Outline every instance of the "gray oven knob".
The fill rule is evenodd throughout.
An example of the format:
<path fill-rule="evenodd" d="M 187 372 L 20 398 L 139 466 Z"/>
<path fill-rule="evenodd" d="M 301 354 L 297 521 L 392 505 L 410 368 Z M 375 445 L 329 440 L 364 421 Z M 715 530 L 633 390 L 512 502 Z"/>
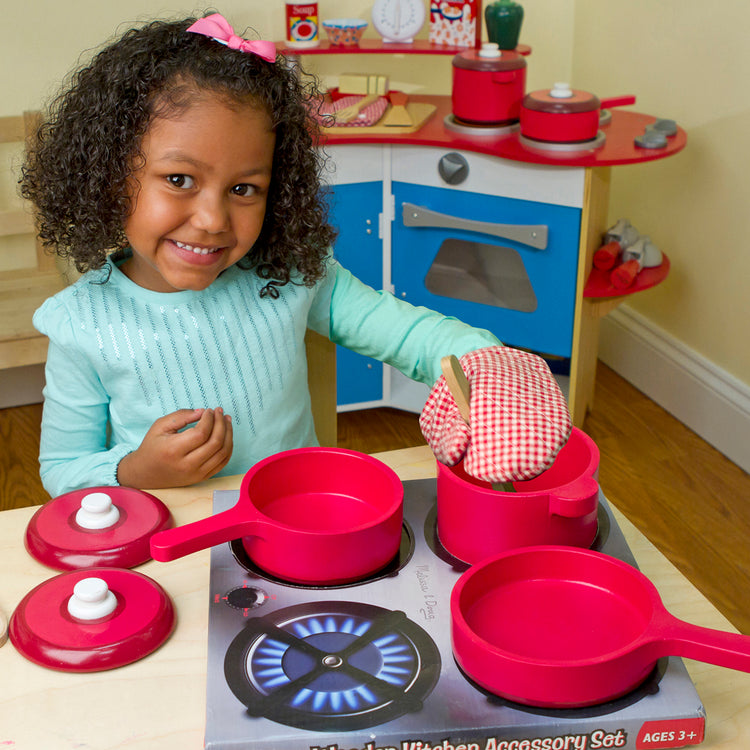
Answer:
<path fill-rule="evenodd" d="M 438 170 L 441 177 L 445 182 L 451 185 L 456 185 L 465 181 L 469 174 L 469 166 L 467 161 L 460 153 L 452 152 L 441 157 L 438 166 Z"/>

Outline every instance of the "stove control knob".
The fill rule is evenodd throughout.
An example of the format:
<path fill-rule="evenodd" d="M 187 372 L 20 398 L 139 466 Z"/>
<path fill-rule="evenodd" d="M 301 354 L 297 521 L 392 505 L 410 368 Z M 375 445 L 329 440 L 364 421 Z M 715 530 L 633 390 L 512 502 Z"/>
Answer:
<path fill-rule="evenodd" d="M 465 181 L 469 174 L 469 166 L 467 160 L 460 153 L 452 152 L 441 157 L 438 166 L 438 170 L 441 177 L 448 185 L 457 185 Z"/>
<path fill-rule="evenodd" d="M 107 584 L 103 579 L 96 577 L 90 577 L 79 580 L 73 588 L 73 595 L 68 599 L 67 608 L 70 615 L 80 620 L 97 620 L 111 615 L 117 607 L 117 599 L 109 589 Z"/>
<path fill-rule="evenodd" d="M 119 510 L 113 504 L 110 496 L 103 492 L 94 492 L 86 495 L 82 498 L 80 507 L 75 518 L 77 524 L 83 528 L 91 530 L 100 530 L 109 528 L 115 525 L 120 517 Z"/>
<path fill-rule="evenodd" d="M 269 597 L 262 589 L 255 587 L 239 587 L 232 590 L 226 595 L 225 600 L 228 605 L 234 609 L 243 610 L 261 606 Z"/>

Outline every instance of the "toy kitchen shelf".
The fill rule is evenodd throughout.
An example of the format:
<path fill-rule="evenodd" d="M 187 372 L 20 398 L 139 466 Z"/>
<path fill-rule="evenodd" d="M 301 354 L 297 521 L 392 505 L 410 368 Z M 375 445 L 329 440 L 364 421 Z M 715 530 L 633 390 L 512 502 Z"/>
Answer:
<path fill-rule="evenodd" d="M 468 49 L 464 46 L 442 45 L 419 39 L 410 43 L 392 42 L 386 42 L 381 39 L 365 38 L 356 46 L 333 45 L 327 40 L 321 40 L 318 46 L 312 47 L 295 47 L 283 42 L 277 43 L 277 51 L 287 56 L 345 54 L 402 54 L 455 55 Z M 528 45 L 518 45 L 516 50 L 519 54 L 528 55 L 532 51 Z"/>
<path fill-rule="evenodd" d="M 342 176 L 332 178 L 335 207 L 332 216 L 341 231 L 337 254 L 355 275 L 376 288 L 389 288 L 399 297 L 492 330 L 503 342 L 569 362 L 567 392 L 574 423 L 579 427 L 593 404 L 600 318 L 632 294 L 662 281 L 668 270 L 668 259 L 660 269 L 646 269 L 624 295 L 590 278 L 593 256 L 608 225 L 611 167 L 644 163 L 676 155 L 686 144 L 686 134 L 680 127 L 663 148 L 647 149 L 636 146 L 633 139 L 659 118 L 614 107 L 610 118 L 599 127 L 605 135 L 604 144 L 574 152 L 548 152 L 528 147 L 515 128 L 498 135 L 475 135 L 450 128 L 451 96 L 410 95 L 409 102 L 434 105 L 434 114 L 414 133 L 372 131 L 360 126 L 322 134 L 322 142 Z M 472 307 L 452 297 L 460 276 L 477 286 L 476 270 L 457 266 L 455 258 L 468 255 L 480 244 L 477 269 L 495 253 L 515 254 L 523 259 L 524 280 L 537 300 L 509 310 L 478 298 Z M 466 218 L 480 224 L 490 221 L 549 226 L 549 247 L 535 250 L 513 241 L 490 239 L 467 226 Z M 403 210 L 412 206 L 463 220 L 460 229 L 416 228 Z M 363 387 L 369 378 L 377 382 L 379 362 L 349 364 L 347 352 L 340 352 L 340 380 Z M 471 176 L 464 184 L 449 184 L 439 176 L 438 161 L 454 153 L 468 162 Z M 389 393 L 384 370 L 382 398 L 339 396 L 339 408 L 363 408 L 380 405 L 411 408 Z M 461 244 L 445 268 L 445 239 Z M 442 272 L 442 289 L 428 289 L 430 273 L 434 279 Z"/>
<path fill-rule="evenodd" d="M 390 42 L 385 42 L 381 39 L 365 39 L 360 40 L 358 45 L 353 46 L 333 45 L 327 40 L 321 40 L 318 46 L 310 47 L 297 47 L 289 45 L 283 42 L 277 43 L 277 51 L 288 56 L 343 54 L 421 54 L 454 55 L 466 48 L 446 45 L 437 45 L 425 40 L 416 40 L 412 43 Z"/>

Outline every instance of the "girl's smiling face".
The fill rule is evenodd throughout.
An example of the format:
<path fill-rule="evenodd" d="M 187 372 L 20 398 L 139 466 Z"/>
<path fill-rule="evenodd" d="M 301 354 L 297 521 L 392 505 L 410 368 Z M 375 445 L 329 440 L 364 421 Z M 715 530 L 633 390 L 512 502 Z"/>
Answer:
<path fill-rule="evenodd" d="M 198 93 L 194 102 L 176 115 L 154 119 L 141 144 L 144 161 L 131 177 L 132 207 L 124 228 L 134 255 L 122 264 L 121 270 L 139 286 L 161 292 L 205 289 L 226 269 L 244 257 L 257 240 L 262 228 L 271 180 L 275 140 L 269 116 L 261 109 L 249 104 L 234 104 L 218 95 Z"/>

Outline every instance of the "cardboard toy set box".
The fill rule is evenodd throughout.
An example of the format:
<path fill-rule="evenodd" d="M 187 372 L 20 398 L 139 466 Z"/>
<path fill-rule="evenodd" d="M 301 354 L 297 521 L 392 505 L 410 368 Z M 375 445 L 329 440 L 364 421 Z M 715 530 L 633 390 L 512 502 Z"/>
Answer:
<path fill-rule="evenodd" d="M 451 647 L 450 593 L 467 566 L 445 550 L 437 535 L 435 479 L 404 481 L 404 519 L 401 548 L 390 565 L 367 579 L 342 586 L 305 586 L 288 584 L 264 573 L 248 558 L 240 540 L 212 547 L 209 606 L 206 748 L 213 750 L 601 750 L 605 748 L 653 750 L 699 744 L 704 738 L 705 712 L 681 658 L 660 658 L 648 678 L 630 694 L 596 706 L 562 709 L 540 709 L 507 701 L 478 687 L 458 666 Z M 599 495 L 598 534 L 593 547 L 634 564 L 633 556 L 603 495 Z M 237 503 L 237 491 L 214 493 L 215 514 Z"/>

